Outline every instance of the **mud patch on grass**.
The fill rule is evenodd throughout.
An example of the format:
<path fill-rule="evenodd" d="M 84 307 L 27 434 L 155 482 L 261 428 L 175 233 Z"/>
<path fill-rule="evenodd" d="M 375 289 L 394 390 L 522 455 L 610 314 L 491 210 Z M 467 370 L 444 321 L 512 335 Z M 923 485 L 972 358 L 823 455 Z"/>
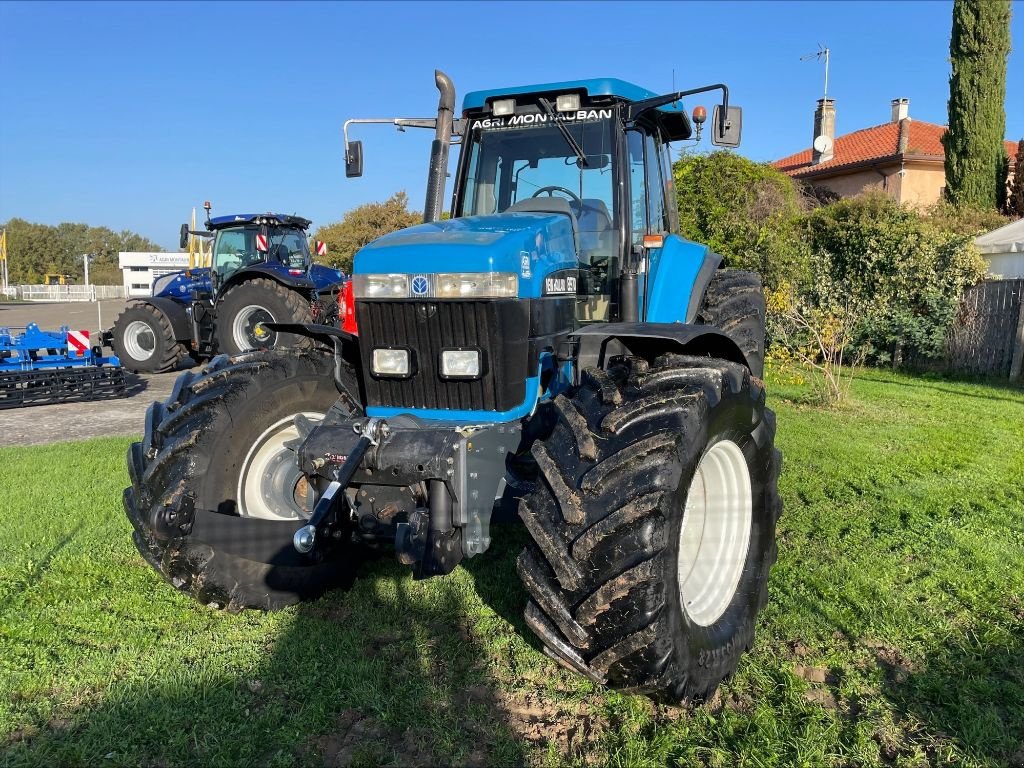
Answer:
<path fill-rule="evenodd" d="M 434 765 L 438 762 L 430 748 L 430 733 L 424 729 L 409 728 L 401 732 L 388 728 L 383 722 L 371 716 L 365 716 L 354 710 L 344 710 L 339 716 L 332 731 L 317 738 L 314 743 L 314 749 L 319 755 L 325 768 L 346 768 L 357 765 L 384 765 L 409 766 Z"/>

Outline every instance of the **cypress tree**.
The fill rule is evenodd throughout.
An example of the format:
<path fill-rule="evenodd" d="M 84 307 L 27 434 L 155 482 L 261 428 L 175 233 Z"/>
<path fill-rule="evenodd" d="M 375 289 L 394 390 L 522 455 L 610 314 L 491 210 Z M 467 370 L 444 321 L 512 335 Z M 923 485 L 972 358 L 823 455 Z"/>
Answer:
<path fill-rule="evenodd" d="M 994 209 L 1005 196 L 1007 159 L 1003 142 L 1005 129 L 1006 63 L 1010 45 L 1009 33 L 1011 9 L 1010 0 L 954 0 L 950 53 L 951 57 L 950 96 L 948 103 L 949 128 L 944 138 L 947 198 L 955 204 Z"/>

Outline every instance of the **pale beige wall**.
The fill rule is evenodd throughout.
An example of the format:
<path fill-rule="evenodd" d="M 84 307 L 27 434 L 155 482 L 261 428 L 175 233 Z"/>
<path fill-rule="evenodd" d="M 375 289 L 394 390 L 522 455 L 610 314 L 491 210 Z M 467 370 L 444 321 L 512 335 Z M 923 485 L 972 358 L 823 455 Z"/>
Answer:
<path fill-rule="evenodd" d="M 873 170 L 855 172 L 821 179 L 809 179 L 808 181 L 815 186 L 820 186 L 828 189 L 843 197 L 852 197 L 870 188 L 883 189 L 883 177 Z"/>
<path fill-rule="evenodd" d="M 897 201 L 917 207 L 925 207 L 934 203 L 940 198 L 945 183 L 944 168 L 940 165 L 929 165 L 908 163 L 904 166 L 906 172 L 902 179 L 898 174 L 900 164 L 880 166 L 876 169 L 860 170 L 827 178 L 809 180 L 813 185 L 827 188 L 843 197 L 851 197 L 869 189 L 883 189 Z"/>
<path fill-rule="evenodd" d="M 917 207 L 926 207 L 932 205 L 940 199 L 945 183 L 944 167 L 940 165 L 916 166 L 908 162 L 906 166 L 906 173 L 901 182 L 898 200 L 902 203 Z"/>

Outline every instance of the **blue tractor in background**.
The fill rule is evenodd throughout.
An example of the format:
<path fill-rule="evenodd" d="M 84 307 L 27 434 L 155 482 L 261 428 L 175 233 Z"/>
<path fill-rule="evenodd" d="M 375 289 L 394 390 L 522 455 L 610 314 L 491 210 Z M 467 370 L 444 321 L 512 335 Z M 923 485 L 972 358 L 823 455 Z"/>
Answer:
<path fill-rule="evenodd" d="M 660 95 L 618 79 L 573 81 L 469 93 L 456 120 L 454 86 L 438 71 L 439 107 L 437 118 L 392 121 L 398 126 L 434 128 L 424 223 L 379 238 L 356 253 L 353 284 L 357 336 L 320 325 L 271 325 L 276 332 L 308 335 L 315 347 L 217 357 L 202 374 L 184 373 L 168 401 L 150 406 L 144 441 L 130 448 L 124 504 L 141 555 L 176 587 L 211 605 L 273 609 L 347 582 L 358 550 L 390 546 L 418 579 L 442 575 L 491 546 L 491 514 L 502 506 L 516 511 L 530 537 L 516 568 L 528 595 L 524 618 L 551 657 L 594 681 L 678 700 L 707 698 L 750 646 L 775 556 L 781 456 L 774 446 L 775 424 L 762 381 L 765 305 L 758 275 L 724 268 L 709 247 L 680 238 L 668 144 L 700 135 L 708 118 L 704 108 L 684 109 L 683 97 L 716 90 L 723 96 L 708 127 L 716 145 L 737 146 L 741 116 L 723 84 Z M 440 219 L 452 136 L 461 144 L 449 220 Z M 346 175 L 362 174 L 362 144 L 348 139 L 350 123 L 346 125 Z"/>
<path fill-rule="evenodd" d="M 337 297 L 346 276 L 338 270 L 313 263 L 306 232 L 312 222 L 297 216 L 270 213 L 233 215 L 210 218 L 207 206 L 206 231 L 195 231 L 182 224 L 181 247 L 186 247 L 190 236 L 213 238 L 211 265 L 163 275 L 155 279 L 151 297 L 131 300 L 106 337 L 127 370 L 138 373 L 154 373 L 173 370 L 188 354 L 199 360 L 222 352 L 233 356 L 247 349 L 310 345 L 307 337 L 265 331 L 261 323 L 337 324 Z"/>

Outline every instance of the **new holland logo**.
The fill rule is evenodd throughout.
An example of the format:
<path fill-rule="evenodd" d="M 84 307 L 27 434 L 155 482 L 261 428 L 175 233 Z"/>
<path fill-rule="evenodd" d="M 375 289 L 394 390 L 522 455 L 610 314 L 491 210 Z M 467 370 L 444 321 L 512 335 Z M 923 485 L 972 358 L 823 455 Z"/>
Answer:
<path fill-rule="evenodd" d="M 413 278 L 411 286 L 412 294 L 415 296 L 426 296 L 429 289 L 429 282 L 425 276 L 420 275 Z"/>

